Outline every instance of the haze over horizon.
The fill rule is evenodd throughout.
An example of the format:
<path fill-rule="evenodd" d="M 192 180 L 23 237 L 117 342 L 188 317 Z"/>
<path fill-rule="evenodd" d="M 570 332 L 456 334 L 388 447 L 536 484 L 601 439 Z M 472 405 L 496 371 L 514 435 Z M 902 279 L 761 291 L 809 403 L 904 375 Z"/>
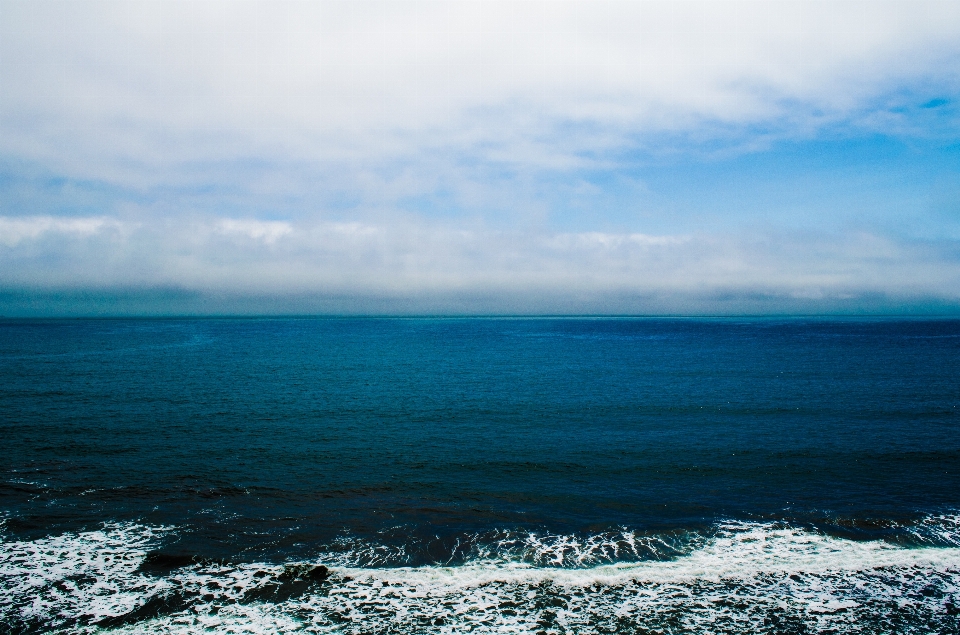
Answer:
<path fill-rule="evenodd" d="M 608 2 L 600 1 L 328 2 L 97 2 L 0 0 L 0 315 L 361 313 L 408 314 L 584 313 L 603 314 L 960 313 L 960 2 Z"/>

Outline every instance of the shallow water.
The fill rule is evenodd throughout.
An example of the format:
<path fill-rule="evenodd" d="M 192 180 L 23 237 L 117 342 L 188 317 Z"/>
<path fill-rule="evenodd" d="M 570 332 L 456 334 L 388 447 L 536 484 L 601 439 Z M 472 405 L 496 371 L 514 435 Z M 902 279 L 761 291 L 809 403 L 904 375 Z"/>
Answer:
<path fill-rule="evenodd" d="M 0 433 L 7 441 L 3 455 L 0 623 L 11 632 L 114 630 L 136 632 L 457 632 L 960 632 L 960 576 L 960 320 L 432 319 L 0 320 Z"/>

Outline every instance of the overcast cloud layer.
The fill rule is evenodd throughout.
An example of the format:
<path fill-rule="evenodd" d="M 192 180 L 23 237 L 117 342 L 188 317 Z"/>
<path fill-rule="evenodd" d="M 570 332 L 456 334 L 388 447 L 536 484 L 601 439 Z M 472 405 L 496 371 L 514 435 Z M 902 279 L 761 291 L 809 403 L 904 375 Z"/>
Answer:
<path fill-rule="evenodd" d="M 960 295 L 960 2 L 362 2 L 57 2 L 0 0 L 0 313 L 149 312 L 729 313 L 958 311 Z"/>

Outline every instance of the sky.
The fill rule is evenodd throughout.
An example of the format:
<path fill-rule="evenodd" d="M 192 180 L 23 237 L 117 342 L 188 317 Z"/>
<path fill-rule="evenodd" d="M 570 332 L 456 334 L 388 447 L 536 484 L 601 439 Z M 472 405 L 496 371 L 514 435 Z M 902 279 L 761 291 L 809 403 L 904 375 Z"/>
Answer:
<path fill-rule="evenodd" d="M 405 1 L 92 1 L 0 0 L 0 315 L 359 314 L 604 314 L 675 315 L 784 314 L 960 314 L 960 2 L 730 1 Z"/>

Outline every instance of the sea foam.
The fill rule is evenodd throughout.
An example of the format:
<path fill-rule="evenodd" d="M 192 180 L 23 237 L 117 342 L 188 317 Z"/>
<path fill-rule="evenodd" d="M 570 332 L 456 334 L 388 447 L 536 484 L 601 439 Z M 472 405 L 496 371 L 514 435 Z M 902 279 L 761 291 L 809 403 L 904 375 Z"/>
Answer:
<path fill-rule="evenodd" d="M 650 542 L 629 532 L 582 537 L 503 532 L 500 542 L 490 540 L 476 558 L 456 566 L 381 567 L 351 565 L 348 560 L 362 558 L 362 547 L 353 553 L 339 549 L 310 562 L 267 563 L 173 562 L 150 568 L 150 557 L 176 529 L 132 524 L 108 525 L 97 531 L 53 536 L 33 541 L 6 541 L 0 553 L 0 622 L 12 631 L 159 633 L 227 632 L 236 633 L 336 632 L 349 633 L 529 633 L 671 632 L 724 633 L 768 632 L 955 633 L 960 625 L 960 546 L 957 542 L 958 515 L 929 516 L 909 528 L 921 545 L 909 547 L 878 540 L 850 540 L 783 523 L 727 522 L 701 535 L 661 537 L 677 553 L 660 559 L 650 557 L 646 545 L 625 553 L 623 544 Z M 611 558 L 615 544 L 622 560 Z M 591 558 L 605 563 L 584 567 Z"/>

